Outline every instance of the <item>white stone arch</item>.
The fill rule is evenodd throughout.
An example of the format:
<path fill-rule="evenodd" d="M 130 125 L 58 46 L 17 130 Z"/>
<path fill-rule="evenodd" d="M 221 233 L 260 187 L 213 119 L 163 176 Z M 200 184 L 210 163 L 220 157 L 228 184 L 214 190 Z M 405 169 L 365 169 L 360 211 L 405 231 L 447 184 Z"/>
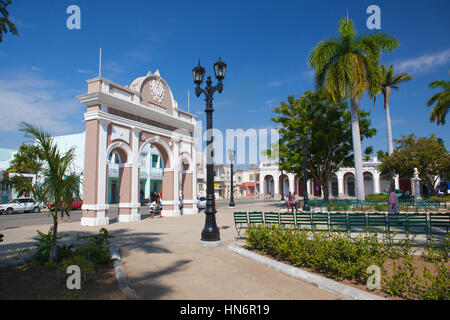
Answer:
<path fill-rule="evenodd" d="M 169 160 L 170 166 L 167 166 L 167 164 L 164 164 L 164 169 L 170 169 L 174 168 L 173 155 L 173 153 L 170 147 L 164 140 L 159 137 L 153 137 L 155 138 L 150 138 L 145 141 L 139 149 L 139 151 L 138 155 L 140 155 L 144 147 L 148 144 L 153 145 L 151 144 L 156 144 L 161 146 L 166 152 L 168 156 Z"/>
<path fill-rule="evenodd" d="M 364 187 L 365 195 L 371 194 L 375 193 L 374 182 L 375 178 L 374 177 L 374 172 L 373 174 L 372 170 L 363 170 L 363 175 Z"/>
<path fill-rule="evenodd" d="M 263 184 L 262 187 L 264 194 L 265 195 L 267 196 L 270 191 L 273 198 L 274 197 L 275 191 L 275 179 L 276 179 L 273 174 L 269 173 L 267 173 L 263 175 L 261 180 Z M 271 178 L 267 179 L 265 178 L 269 177 Z M 272 185 L 271 187 L 271 183 L 272 181 Z"/>
<path fill-rule="evenodd" d="M 106 155 L 106 161 L 108 164 L 109 160 L 109 156 L 111 152 L 115 149 L 122 149 L 126 154 L 127 158 L 125 163 L 131 163 L 132 156 L 132 152 L 130 148 L 127 143 L 118 141 L 118 142 L 111 143 L 107 150 Z M 122 163 L 123 163 L 122 159 L 119 153 L 119 155 L 121 162 Z"/>
<path fill-rule="evenodd" d="M 180 173 L 183 169 L 181 165 L 183 162 L 183 160 L 187 160 L 189 167 L 189 169 L 187 170 L 191 171 L 195 169 L 195 168 L 193 165 L 192 156 L 191 158 L 191 154 L 185 151 L 180 155 L 178 163 L 178 167 L 180 171 Z"/>

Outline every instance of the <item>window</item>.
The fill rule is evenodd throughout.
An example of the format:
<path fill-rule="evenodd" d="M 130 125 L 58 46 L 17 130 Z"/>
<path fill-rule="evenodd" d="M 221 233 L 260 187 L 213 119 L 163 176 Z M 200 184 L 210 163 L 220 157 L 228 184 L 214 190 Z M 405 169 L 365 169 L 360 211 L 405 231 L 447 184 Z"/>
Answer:
<path fill-rule="evenodd" d="M 152 154 L 152 168 L 156 168 L 157 167 L 158 159 L 158 155 Z"/>

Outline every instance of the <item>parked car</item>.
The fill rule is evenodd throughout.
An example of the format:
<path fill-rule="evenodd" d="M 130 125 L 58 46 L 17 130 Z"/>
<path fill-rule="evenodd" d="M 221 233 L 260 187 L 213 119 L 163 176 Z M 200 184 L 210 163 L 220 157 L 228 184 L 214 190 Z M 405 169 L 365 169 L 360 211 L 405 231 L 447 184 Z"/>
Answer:
<path fill-rule="evenodd" d="M 81 208 L 83 204 L 83 200 L 81 198 L 77 197 L 73 197 L 72 202 L 72 209 L 70 210 L 76 210 L 81 209 Z M 53 208 L 54 204 L 55 203 L 50 203 L 50 207 Z"/>
<path fill-rule="evenodd" d="M 78 197 L 74 197 L 72 203 L 72 208 L 73 210 L 77 210 L 81 209 L 82 205 L 83 205 L 83 201 L 82 199 Z"/>
<path fill-rule="evenodd" d="M 198 197 L 197 207 L 200 209 L 205 209 L 206 207 L 206 197 L 200 197 L 199 199 Z"/>
<path fill-rule="evenodd" d="M 31 212 L 31 211 L 36 213 L 40 212 L 40 204 L 33 199 L 31 198 L 20 198 L 16 199 L 12 199 L 6 204 L 1 204 L 0 207 L 0 213 L 7 214 L 12 214 L 16 212 Z"/>

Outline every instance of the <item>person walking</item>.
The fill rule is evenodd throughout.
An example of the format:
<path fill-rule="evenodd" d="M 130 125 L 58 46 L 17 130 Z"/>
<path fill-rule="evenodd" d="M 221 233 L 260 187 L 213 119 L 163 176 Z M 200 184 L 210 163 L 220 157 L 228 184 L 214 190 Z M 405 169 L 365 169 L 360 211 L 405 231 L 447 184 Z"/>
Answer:
<path fill-rule="evenodd" d="M 72 222 L 71 217 L 69 213 L 64 205 L 64 202 L 62 198 L 61 199 L 61 204 L 60 211 L 61 217 L 59 222 L 61 223 L 63 222 L 64 212 L 65 212 L 68 218 L 68 222 Z"/>
<path fill-rule="evenodd" d="M 153 210 L 151 218 L 153 218 L 155 214 L 155 212 L 158 212 L 160 216 L 161 219 L 162 217 L 162 210 L 161 199 L 160 194 L 156 194 L 156 201 L 155 199 L 156 204 L 154 210 Z"/>
<path fill-rule="evenodd" d="M 398 198 L 393 187 L 390 187 L 389 191 L 388 202 L 388 223 L 389 221 L 389 217 L 393 214 L 397 214 L 399 213 L 398 204 Z"/>

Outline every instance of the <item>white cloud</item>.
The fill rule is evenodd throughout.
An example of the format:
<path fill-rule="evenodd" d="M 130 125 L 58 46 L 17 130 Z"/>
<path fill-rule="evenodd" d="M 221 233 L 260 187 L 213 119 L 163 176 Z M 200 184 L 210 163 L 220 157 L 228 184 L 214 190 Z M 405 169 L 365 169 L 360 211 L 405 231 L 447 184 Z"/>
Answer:
<path fill-rule="evenodd" d="M 275 87 L 279 87 L 285 84 L 287 82 L 284 80 L 280 80 L 278 81 L 273 81 L 268 83 L 267 86 L 268 87 L 272 88 Z"/>
<path fill-rule="evenodd" d="M 409 59 L 401 62 L 397 64 L 396 69 L 401 72 L 416 73 L 421 73 L 429 71 L 436 67 L 445 65 L 450 63 L 450 49 L 449 49 L 436 53 L 423 55 L 419 57 Z"/>
<path fill-rule="evenodd" d="M 22 73 L 11 76 L 5 76 L 0 79 L 0 132 L 17 132 L 18 128 L 17 123 L 24 121 L 39 126 L 54 135 L 66 134 L 80 129 L 72 120 L 80 117 L 81 108 L 80 104 L 75 97 L 60 97 L 61 85 L 55 81 L 43 79 L 38 76 L 34 73 Z"/>
<path fill-rule="evenodd" d="M 79 69 L 81 68 L 77 69 L 77 72 L 81 74 L 92 74 L 95 73 L 91 70 L 87 69 Z"/>
<path fill-rule="evenodd" d="M 314 78 L 315 71 L 314 69 L 310 69 L 302 72 L 302 76 L 310 80 L 313 80 Z"/>

